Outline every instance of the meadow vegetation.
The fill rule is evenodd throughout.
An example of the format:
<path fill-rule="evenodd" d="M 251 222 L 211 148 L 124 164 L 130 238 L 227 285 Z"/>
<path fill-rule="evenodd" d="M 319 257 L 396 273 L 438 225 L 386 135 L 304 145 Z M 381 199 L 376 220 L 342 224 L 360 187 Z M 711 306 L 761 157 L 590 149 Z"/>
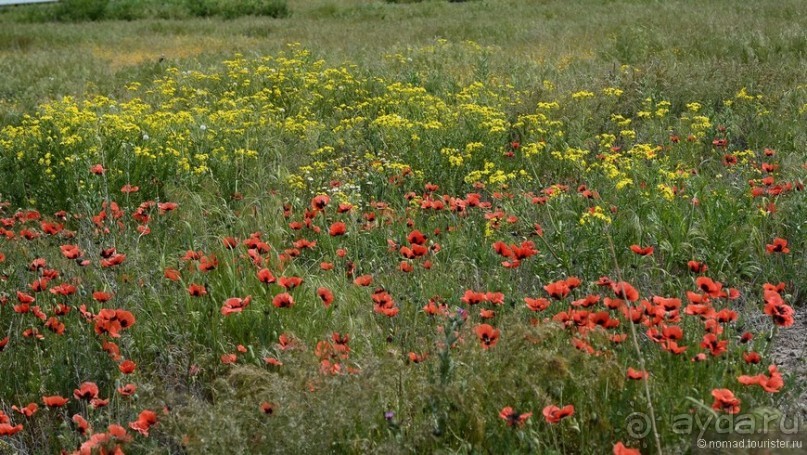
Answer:
<path fill-rule="evenodd" d="M 803 186 L 807 169 L 807 27 L 798 2 L 514 1 L 418 2 L 291 0 L 281 18 L 149 14 L 77 24 L 33 23 L 34 7 L 0 10 L 0 196 L 0 449 L 16 453 L 124 451 L 128 453 L 608 453 L 676 453 L 689 451 L 693 436 L 672 425 L 681 415 L 785 419 L 803 416 L 804 364 L 775 365 L 777 344 L 790 331 L 802 329 L 807 277 L 807 202 Z"/>
<path fill-rule="evenodd" d="M 12 20 L 23 23 L 109 21 L 113 20 L 126 21 L 149 19 L 179 19 L 217 17 L 228 19 L 245 16 L 285 17 L 288 13 L 287 0 L 176 0 L 163 1 L 149 0 L 61 0 L 57 3 L 29 6 L 21 6 L 9 12 Z"/>

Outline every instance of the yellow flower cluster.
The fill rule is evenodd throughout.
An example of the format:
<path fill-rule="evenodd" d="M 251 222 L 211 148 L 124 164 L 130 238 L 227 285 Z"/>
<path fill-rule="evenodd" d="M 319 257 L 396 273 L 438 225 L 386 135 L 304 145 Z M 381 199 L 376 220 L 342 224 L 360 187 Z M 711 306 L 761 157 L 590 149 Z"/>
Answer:
<path fill-rule="evenodd" d="M 367 75 L 351 63 L 332 67 L 296 44 L 273 56 L 247 57 L 237 54 L 217 67 L 203 71 L 168 68 L 160 78 L 149 83 L 130 82 L 122 99 L 96 96 L 81 100 L 66 98 L 41 105 L 36 115 L 24 116 L 19 124 L 0 128 L 0 158 L 20 171 L 20 179 L 41 190 L 55 194 L 67 186 L 85 189 L 96 181 L 88 178 L 90 166 L 102 164 L 113 183 L 130 183 L 149 188 L 173 178 L 188 183 L 211 177 L 226 184 L 260 168 L 274 167 L 287 186 L 314 193 L 323 191 L 352 201 L 359 197 L 362 186 L 423 178 L 441 182 L 447 189 L 477 182 L 504 188 L 520 182 L 526 186 L 552 172 L 583 172 L 586 178 L 603 177 L 617 189 L 635 186 L 637 173 L 648 169 L 665 180 L 652 182 L 665 198 L 670 196 L 678 165 L 667 161 L 660 144 L 672 130 L 680 129 L 702 140 L 714 126 L 699 102 L 689 102 L 680 118 L 670 118 L 671 102 L 646 98 L 633 114 L 619 107 L 625 91 L 615 86 L 557 94 L 552 81 L 543 80 L 539 100 L 530 91 L 516 91 L 507 77 L 494 74 L 477 81 L 473 62 L 483 62 L 492 50 L 472 43 L 455 43 L 439 40 L 435 44 L 388 56 L 391 65 L 399 65 L 406 77 Z M 580 111 L 606 106 L 601 118 L 604 126 L 580 136 Z M 739 101 L 760 100 L 743 89 L 734 98 Z M 584 217 L 604 220 L 607 216 L 597 211 Z M 441 79 L 430 79 L 438 69 Z M 576 103 L 592 98 L 598 103 Z M 443 60 L 459 64 L 441 66 Z"/>

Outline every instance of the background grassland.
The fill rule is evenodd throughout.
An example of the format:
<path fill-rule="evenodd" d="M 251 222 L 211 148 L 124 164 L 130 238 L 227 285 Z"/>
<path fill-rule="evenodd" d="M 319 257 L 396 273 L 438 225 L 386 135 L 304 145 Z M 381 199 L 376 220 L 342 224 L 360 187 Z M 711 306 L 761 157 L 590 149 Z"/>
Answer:
<path fill-rule="evenodd" d="M 332 62 L 353 61 L 370 71 L 390 71 L 378 55 L 432 42 L 435 38 L 475 41 L 500 48 L 490 59 L 490 68 L 513 68 L 512 77 L 520 85 L 534 83 L 537 73 L 559 73 L 553 81 L 564 86 L 578 85 L 578 81 L 601 80 L 613 77 L 614 65 L 638 65 L 644 72 L 636 82 L 645 93 L 663 92 L 674 101 L 688 99 L 718 102 L 744 86 L 755 92 L 774 92 L 773 88 L 795 85 L 805 72 L 806 37 L 804 31 L 807 20 L 798 0 L 776 2 L 694 1 L 479 1 L 460 3 L 437 1 L 399 5 L 367 0 L 326 1 L 322 0 L 294 1 L 289 2 L 290 17 L 282 19 L 246 17 L 226 21 L 215 19 L 111 21 L 76 24 L 36 24 L 15 22 L 14 7 L 0 11 L 0 70 L 5 75 L 0 82 L 0 99 L 4 104 L 3 119 L 30 109 L 40 100 L 99 90 L 105 93 L 119 91 L 123 81 L 148 80 L 159 75 L 168 64 L 182 62 L 184 67 L 205 66 L 237 51 L 249 54 L 271 54 L 290 42 L 298 42 Z"/>
<path fill-rule="evenodd" d="M 104 178 L 89 175 L 89 160 L 49 182 L 36 164 L 20 166 L 3 153 L 1 193 L 18 207 L 39 206 L 47 217 L 61 207 L 79 216 L 64 222 L 77 236 L 3 241 L 2 292 L 11 297 L 35 278 L 27 266 L 39 256 L 83 285 L 70 304 L 90 304 L 90 291 L 114 291 L 112 306 L 132 310 L 138 322 L 118 340 L 124 356 L 139 363 L 133 376 L 122 376 L 74 307 L 64 337 L 47 332 L 43 343 L 19 337 L 21 329 L 40 322 L 0 306 L 0 335 L 14 337 L 0 356 L 0 404 L 4 410 L 56 392 L 68 397 L 82 381 L 94 380 L 113 401 L 107 410 L 92 411 L 76 400 L 66 410 L 44 410 L 9 442 L 20 454 L 72 450 L 84 439 L 68 423 L 73 412 L 89 415 L 97 430 L 112 422 L 132 422 L 142 408 L 167 409 L 149 438 L 138 437 L 126 450 L 138 453 L 429 453 L 607 453 L 618 439 L 647 453 L 685 451 L 691 441 L 670 431 L 670 417 L 693 410 L 708 416 L 712 388 L 729 387 L 742 397 L 744 411 L 798 412 L 799 367 L 787 371 L 787 389 L 778 395 L 738 386 L 736 376 L 766 371 L 772 347 L 781 334 L 761 311 L 761 286 L 785 281 L 784 298 L 802 312 L 807 294 L 807 203 L 804 191 L 751 199 L 748 181 L 762 179 L 761 162 L 777 163 L 776 182 L 804 183 L 807 140 L 807 24 L 802 1 L 432 1 L 416 2 L 289 0 L 287 17 L 152 19 L 74 23 L 25 23 L 23 9 L 0 10 L 0 126 L 48 122 L 55 134 L 75 126 L 81 139 L 103 138 L 109 151 L 127 151 L 123 142 L 142 145 L 144 128 L 103 130 L 89 113 L 99 111 L 129 122 L 171 120 L 160 143 L 177 140 L 168 133 L 191 131 L 190 145 L 212 130 L 226 150 L 255 147 L 257 158 L 193 177 L 156 164 L 130 166 L 126 152 L 111 158 Z M 691 362 L 704 332 L 700 320 L 684 316 L 686 355 L 672 356 L 639 331 L 661 429 L 661 449 L 651 437 L 631 439 L 624 424 L 631 412 L 648 410 L 641 383 L 625 380 L 626 367 L 639 367 L 632 345 L 612 345 L 598 332 L 590 341 L 606 353 L 593 357 L 571 346 L 569 332 L 558 325 L 531 323 L 568 307 L 557 302 L 543 315 L 528 312 L 522 297 L 545 296 L 543 285 L 576 275 L 585 283 L 575 296 L 609 292 L 592 284 L 599 276 L 620 274 L 643 293 L 682 297 L 694 287 L 689 259 L 705 260 L 711 277 L 740 290 L 742 299 L 719 303 L 741 314 L 738 324 L 725 324 L 730 351 L 701 363 Z M 518 221 L 496 225 L 475 208 L 467 216 L 418 209 L 403 197 L 432 180 L 457 198 L 475 190 L 464 177 L 488 159 L 507 171 L 525 167 L 528 176 L 506 188 L 488 180 L 482 197 Z M 274 273 L 305 277 L 292 309 L 276 309 L 269 303 L 280 288 L 259 283 L 242 245 L 232 250 L 221 245 L 223 236 L 243 238 L 262 231 Z M 314 222 L 324 233 L 291 231 L 289 221 L 300 221 L 311 200 L 343 168 L 356 187 L 353 213 L 337 214 L 334 201 Z M 459 299 L 466 289 L 501 291 L 508 297 L 493 322 L 503 333 L 498 346 L 483 352 L 471 328 L 484 321 Z M 431 271 L 417 265 L 410 276 L 398 270 L 400 255 L 386 241 L 406 242 L 408 219 L 442 247 Z M 351 334 L 349 366 L 361 369 L 358 375 L 324 375 L 312 351 L 334 331 Z M 394 319 L 371 313 L 370 289 L 358 288 L 344 272 L 351 264 L 393 295 L 401 310 Z M 434 133 L 422 127 L 417 143 L 409 130 L 387 125 L 335 129 L 358 117 L 374 120 L 393 113 L 411 120 L 453 119 Z M 531 238 L 542 253 L 510 271 L 491 249 L 492 241 L 519 242 Z M 179 209 L 161 216 L 151 208 L 150 235 L 139 235 L 131 213 L 147 198 L 179 202 Z M 620 190 L 606 171 L 579 164 L 624 145 L 621 177 L 633 182 Z M 128 214 L 105 235 L 89 221 L 111 198 Z M 517 138 L 522 146 L 545 139 L 558 154 L 508 160 L 503 154 Z M 440 149 L 485 141 L 474 162 L 450 167 Z M 220 266 L 207 274 L 179 259 L 188 249 L 218 256 Z M 504 405 L 536 413 L 523 429 L 508 428 L 496 414 Z M 577 416 L 554 426 L 539 414 L 545 405 L 574 403 Z M 120 269 L 101 269 L 95 264 L 102 248 L 112 245 L 128 256 Z M 60 256 L 59 244 L 76 242 L 94 262 L 84 269 Z M 247 295 L 256 299 L 244 313 L 223 318 L 218 310 L 226 298 Z M 387 179 L 401 167 L 374 168 L 381 159 L 406 163 L 419 172 L 396 187 Z M 281 267 L 279 255 L 302 236 L 319 244 Z M 420 308 L 435 295 L 447 301 L 453 317 L 427 317 Z M 539 206 L 523 195 L 557 184 L 571 187 Z M 792 255 L 769 255 L 764 248 L 775 236 L 789 239 Z M 25 143 L 24 153 L 36 153 L 70 147 L 46 141 Z M 331 309 L 324 308 L 313 291 L 327 285 L 338 298 Z M 550 117 L 545 125 L 515 127 L 521 118 L 541 113 Z M 134 399 L 121 398 L 113 390 L 128 381 L 139 385 Z M 190 282 L 208 284 L 209 296 L 191 298 L 185 288 Z M 345 221 L 349 235 L 332 238 L 325 233 L 333 221 Z M 276 346 L 280 333 L 292 334 L 299 348 L 284 351 Z M 745 349 L 763 353 L 763 363 L 754 367 L 741 360 Z M 653 256 L 638 257 L 627 248 L 632 244 L 656 246 Z M 162 277 L 165 267 L 181 268 L 183 281 L 171 283 Z M 220 357 L 246 345 L 236 365 L 223 365 Z M 603 194 L 590 201 L 575 193 L 581 183 Z M 148 106 L 148 116 L 120 106 L 135 99 Z M 117 191 L 124 182 L 141 185 L 141 192 L 126 196 Z M 723 153 L 737 153 L 742 160 L 733 168 L 722 165 Z M 643 159 L 639 142 L 651 144 L 659 159 Z M 257 411 L 264 399 L 277 404 L 271 418 Z M 409 351 L 430 353 L 424 363 L 408 362 Z M 481 126 L 492 119 L 508 123 L 504 132 Z M 750 346 L 736 342 L 744 330 L 757 334 Z M 37 303 L 52 307 L 58 298 L 42 292 Z M 717 136 L 731 139 L 726 151 L 711 144 Z M 595 205 L 609 221 L 585 218 Z M 266 366 L 263 356 L 280 357 L 283 367 Z M 709 117 L 699 128 L 692 127 L 693 112 Z M 337 272 L 319 270 L 321 261 L 334 261 Z M 456 307 L 470 309 L 467 322 L 457 315 Z M 674 194 L 671 183 L 683 183 L 683 194 Z M 324 164 L 307 174 L 300 165 Z M 340 83 L 352 91 L 333 96 Z M 536 222 L 543 226 L 544 237 L 534 235 Z M 381 220 L 364 226 L 371 212 Z M 617 136 L 627 127 L 636 135 Z"/>

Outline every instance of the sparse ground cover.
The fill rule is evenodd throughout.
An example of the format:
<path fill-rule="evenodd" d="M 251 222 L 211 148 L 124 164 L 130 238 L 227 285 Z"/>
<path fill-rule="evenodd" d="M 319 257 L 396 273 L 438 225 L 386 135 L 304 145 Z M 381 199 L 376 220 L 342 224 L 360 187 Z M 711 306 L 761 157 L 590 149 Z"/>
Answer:
<path fill-rule="evenodd" d="M 123 449 L 126 453 L 519 452 L 552 453 L 674 453 L 690 451 L 699 420 L 733 417 L 737 432 L 804 416 L 803 381 L 806 222 L 807 27 L 798 2 L 428 2 L 414 3 L 289 1 L 289 17 L 31 24 L 19 10 L 0 12 L 0 168 L 3 196 L 0 328 L 0 445 L 14 454 Z"/>

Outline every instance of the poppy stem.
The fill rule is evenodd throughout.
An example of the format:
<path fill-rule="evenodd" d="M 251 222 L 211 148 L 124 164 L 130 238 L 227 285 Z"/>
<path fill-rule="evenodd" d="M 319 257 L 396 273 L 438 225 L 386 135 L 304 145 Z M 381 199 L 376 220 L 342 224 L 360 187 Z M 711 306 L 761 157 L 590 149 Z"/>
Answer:
<path fill-rule="evenodd" d="M 658 454 L 663 455 L 662 445 L 656 424 L 655 414 L 650 392 L 649 379 L 643 381 L 645 395 L 648 405 L 648 411 L 650 415 L 651 425 L 652 430 L 655 441 Z M 629 325 L 631 332 L 632 343 L 635 350 L 642 370 L 647 372 L 645 359 L 638 343 L 637 334 L 635 324 L 629 319 Z M 610 250 L 614 263 L 616 273 L 619 283 L 624 282 L 618 262 L 612 237 L 606 227 L 606 236 L 608 240 Z M 627 305 L 632 305 L 632 302 L 626 301 Z"/>
<path fill-rule="evenodd" d="M 539 237 L 550 253 L 557 261 L 562 262 L 563 262 L 560 258 L 555 252 L 550 245 L 544 238 L 543 236 L 539 236 Z"/>

